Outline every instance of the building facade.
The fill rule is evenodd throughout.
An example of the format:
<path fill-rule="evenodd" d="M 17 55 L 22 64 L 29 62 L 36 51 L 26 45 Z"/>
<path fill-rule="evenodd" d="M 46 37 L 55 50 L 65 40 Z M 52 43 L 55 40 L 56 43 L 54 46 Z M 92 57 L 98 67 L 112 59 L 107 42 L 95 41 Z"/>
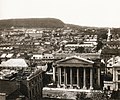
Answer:
<path fill-rule="evenodd" d="M 26 98 L 23 100 L 41 100 L 42 98 L 43 81 L 43 72 L 42 68 L 39 68 L 36 66 L 33 67 L 27 63 L 29 62 L 24 60 L 24 59 L 18 58 L 20 59 L 10 59 L 5 62 L 1 63 L 0 66 L 0 93 L 6 93 L 6 99 L 4 100 L 17 100 L 19 98 Z"/>
<path fill-rule="evenodd" d="M 53 68 L 53 80 L 57 85 L 58 88 L 62 88 L 79 89 L 94 89 L 99 86 L 99 88 L 101 83 L 100 80 L 100 67 L 94 66 L 94 62 L 77 56 L 71 56 L 73 57 L 68 57 L 59 61 L 57 61 Z"/>
<path fill-rule="evenodd" d="M 114 91 L 120 90 L 120 58 L 118 55 L 117 57 L 113 56 L 113 58 L 109 59 L 108 62 L 106 70 L 106 73 L 107 77 L 104 82 L 104 88 L 108 89 L 109 90 L 116 90 Z"/>
<path fill-rule="evenodd" d="M 29 76 L 27 78 L 21 85 L 23 85 L 24 84 L 25 85 L 27 88 L 26 87 L 26 93 L 29 95 L 27 95 L 29 100 L 38 100 L 42 99 L 42 90 L 43 86 L 42 79 L 42 70 L 41 69 L 37 69 L 36 71 Z M 21 90 L 25 90 L 24 88 L 21 88 Z M 24 82 L 25 82 L 25 84 L 24 83 Z"/>

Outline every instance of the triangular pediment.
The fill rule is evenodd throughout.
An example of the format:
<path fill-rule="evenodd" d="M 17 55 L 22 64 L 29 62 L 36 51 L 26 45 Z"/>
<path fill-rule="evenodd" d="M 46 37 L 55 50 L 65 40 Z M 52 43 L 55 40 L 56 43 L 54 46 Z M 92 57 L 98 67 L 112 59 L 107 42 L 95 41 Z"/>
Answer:
<path fill-rule="evenodd" d="M 83 61 L 78 59 L 72 58 L 73 59 L 69 59 L 61 61 L 60 63 L 68 63 L 66 64 L 71 63 L 86 63 Z"/>
<path fill-rule="evenodd" d="M 87 65 L 93 65 L 94 62 L 80 57 L 69 57 L 67 58 L 59 61 L 58 60 L 57 65 L 65 66 L 63 65 L 75 65 L 73 66 L 80 65 L 80 66 Z"/>

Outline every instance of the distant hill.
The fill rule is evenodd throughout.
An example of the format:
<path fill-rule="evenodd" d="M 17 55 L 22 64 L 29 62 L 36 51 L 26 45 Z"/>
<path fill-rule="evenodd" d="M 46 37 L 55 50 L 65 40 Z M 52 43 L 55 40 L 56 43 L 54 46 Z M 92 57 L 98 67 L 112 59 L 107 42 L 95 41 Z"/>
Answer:
<path fill-rule="evenodd" d="M 15 27 L 19 27 L 32 28 L 57 28 L 61 27 L 59 28 L 64 27 L 64 24 L 61 20 L 53 18 L 26 18 L 24 19 L 12 19 L 0 20 L 0 28 L 9 28 L 13 26 Z"/>
<path fill-rule="evenodd" d="M 66 24 L 66 26 L 79 31 L 80 32 L 94 34 L 106 34 L 108 31 L 108 27 L 100 27 L 86 26 L 82 26 L 71 24 Z M 93 31 L 94 30 L 96 31 Z"/>
<path fill-rule="evenodd" d="M 83 26 L 71 24 L 66 24 L 67 26 L 73 29 L 79 30 L 88 28 L 91 29 L 108 29 L 108 27 L 99 27 L 87 26 Z"/>

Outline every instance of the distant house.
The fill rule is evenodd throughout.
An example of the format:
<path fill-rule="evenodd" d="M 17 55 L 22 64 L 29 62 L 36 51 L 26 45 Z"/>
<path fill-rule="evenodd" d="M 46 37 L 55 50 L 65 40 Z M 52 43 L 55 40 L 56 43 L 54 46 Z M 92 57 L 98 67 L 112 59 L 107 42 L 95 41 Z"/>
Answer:
<path fill-rule="evenodd" d="M 120 61 L 120 57 L 118 56 L 110 58 L 107 62 L 107 65 L 106 72 L 109 73 L 113 74 L 113 65 Z"/>
<path fill-rule="evenodd" d="M 42 65 L 42 61 L 43 55 L 41 54 L 33 54 L 31 58 L 31 60 L 32 62 L 37 64 L 37 66 L 41 66 Z"/>
<path fill-rule="evenodd" d="M 3 53 L 0 57 L 1 59 L 5 58 L 7 54 Z"/>
<path fill-rule="evenodd" d="M 42 30 L 32 29 L 28 29 L 24 32 L 27 34 L 32 37 L 37 38 L 38 37 L 42 37 L 43 30 L 42 32 Z"/>
<path fill-rule="evenodd" d="M 83 44 L 66 44 L 65 46 L 65 50 L 71 51 L 75 51 L 76 49 L 83 48 L 83 50 L 80 50 L 80 52 L 85 51 L 83 52 L 87 52 L 87 53 L 91 51 L 92 53 L 92 49 L 93 49 L 95 45 L 92 43 L 85 43 Z"/>
<path fill-rule="evenodd" d="M 18 58 L 19 59 L 14 58 L 16 59 L 10 59 L 6 61 L 3 61 L 0 65 L 0 67 L 5 68 L 18 70 L 16 69 L 27 69 L 28 68 L 28 64 L 27 63 L 24 59 Z"/>
<path fill-rule="evenodd" d="M 54 61 L 54 57 L 53 54 L 45 53 L 43 55 L 42 62 L 49 63 L 53 62 Z"/>
<path fill-rule="evenodd" d="M 1 60 L 4 61 L 5 61 L 12 58 L 13 56 L 14 58 L 14 54 L 12 53 L 3 53 L 0 57 Z"/>
<path fill-rule="evenodd" d="M 15 55 L 12 53 L 8 54 L 7 54 L 6 58 L 9 59 L 13 57 Z"/>
<path fill-rule="evenodd" d="M 35 54 L 30 58 L 33 59 L 42 59 L 43 57 L 43 56 L 39 54 Z"/>

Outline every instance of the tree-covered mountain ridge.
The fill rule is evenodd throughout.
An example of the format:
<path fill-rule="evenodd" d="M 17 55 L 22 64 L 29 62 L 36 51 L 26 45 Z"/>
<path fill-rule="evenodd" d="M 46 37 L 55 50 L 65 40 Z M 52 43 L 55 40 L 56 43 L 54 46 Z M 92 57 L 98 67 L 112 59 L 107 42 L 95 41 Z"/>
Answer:
<path fill-rule="evenodd" d="M 15 26 L 13 27 L 18 27 L 33 28 L 60 28 L 64 27 L 64 22 L 61 21 L 61 20 L 54 18 L 22 18 L 20 19 L 8 19 L 0 20 L 0 28 L 9 28 Z"/>

